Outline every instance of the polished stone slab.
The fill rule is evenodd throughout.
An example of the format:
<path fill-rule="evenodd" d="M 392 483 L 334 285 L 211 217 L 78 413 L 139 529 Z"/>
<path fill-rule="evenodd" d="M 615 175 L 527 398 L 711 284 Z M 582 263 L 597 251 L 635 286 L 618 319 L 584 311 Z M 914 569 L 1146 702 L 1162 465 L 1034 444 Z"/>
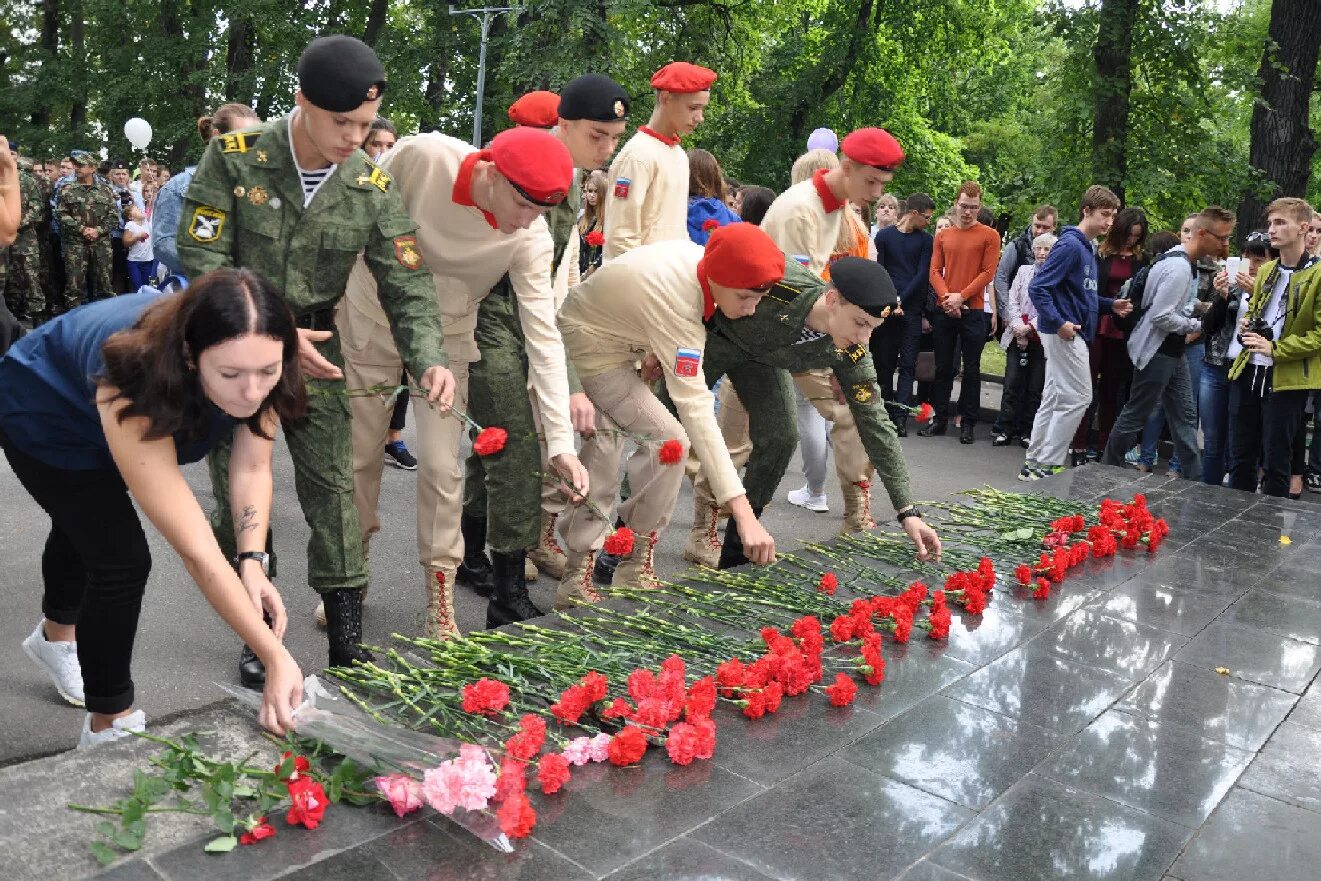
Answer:
<path fill-rule="evenodd" d="M 931 856 L 931 861 L 975 881 L 1159 881 L 1192 830 L 1102 798 L 1031 774 Z"/>
<path fill-rule="evenodd" d="M 1092 607 L 1101 614 L 1116 618 L 1120 618 L 1190 637 L 1196 634 L 1228 608 L 1234 600 L 1229 596 L 1203 593 L 1161 584 L 1150 584 L 1141 579 L 1136 579 L 1094 600 Z"/>
<path fill-rule="evenodd" d="M 1321 602 L 1321 557 L 1316 560 L 1295 558 L 1283 563 L 1264 576 L 1256 586 L 1275 593 L 1291 596 L 1315 602 Z"/>
<path fill-rule="evenodd" d="M 1221 563 L 1213 564 L 1191 548 L 1166 556 L 1162 556 L 1143 572 L 1136 575 L 1131 582 L 1176 588 L 1227 597 L 1232 600 L 1240 596 L 1265 577 L 1266 570 L 1249 567 L 1234 567 Z"/>
<path fill-rule="evenodd" d="M 1039 775 L 1112 800 L 1187 827 L 1194 828 L 1206 818 L 1247 767 L 1252 753 L 1194 735 L 1187 730 L 1110 710 L 1073 738 L 1071 746 L 1037 769 Z"/>
<path fill-rule="evenodd" d="M 1255 628 L 1265 632 L 1278 634 L 1300 641 L 1321 645 L 1321 602 L 1276 593 L 1259 585 L 1248 592 L 1231 607 L 1226 618 L 1226 622 Z M 1314 577 L 1321 582 L 1321 574 Z"/>
<path fill-rule="evenodd" d="M 975 670 L 975 666 L 948 654 L 946 644 L 917 638 L 905 646 L 886 641 L 883 647 L 883 655 L 886 661 L 885 681 L 877 688 L 861 686 L 853 705 L 879 715 L 883 721 L 892 719 Z"/>
<path fill-rule="evenodd" d="M 1175 661 L 1165 663 L 1119 702 L 1116 707 L 1127 713 L 1150 719 L 1168 727 L 1183 727 L 1206 737 L 1247 750 L 1259 750 L 1294 705 L 1296 698 L 1291 693 L 1219 674 L 1211 670 Z"/>
<path fill-rule="evenodd" d="M 1108 616 L 1089 609 L 1083 609 L 1073 613 L 1026 645 L 1025 649 L 1032 657 L 1051 656 L 1082 663 L 1094 669 L 1105 670 L 1125 676 L 1131 681 L 1142 678 L 1188 642 L 1186 637 L 1132 621 Z"/>
<path fill-rule="evenodd" d="M 1208 822 L 1197 833 L 1170 871 L 1183 881 L 1242 881 L 1247 878 L 1268 881 L 1314 881 L 1321 865 L 1321 815 L 1241 788 L 1236 788 L 1228 796 Z"/>
<path fill-rule="evenodd" d="M 758 872 L 750 866 L 723 853 L 715 848 L 689 837 L 685 837 L 673 842 L 606 876 L 604 881 L 703 881 L 772 881 L 771 877 Z"/>
<path fill-rule="evenodd" d="M 897 881 L 970 881 L 967 876 L 956 873 L 924 859 L 911 868 L 899 877 Z"/>
<path fill-rule="evenodd" d="M 899 782 L 891 780 L 836 758 L 828 758 L 780 784 L 776 789 L 741 804 L 695 832 L 694 837 L 752 866 L 759 872 L 784 881 L 879 881 L 897 876 L 975 815 L 970 811 Z"/>
<path fill-rule="evenodd" d="M 844 750 L 841 755 L 849 761 L 974 810 L 981 810 L 1046 758 L 1065 736 L 937 694 Z"/>
<path fill-rule="evenodd" d="M 1042 632 L 1054 619 L 1040 613 L 1035 607 L 1026 610 L 1022 601 L 1011 598 L 1004 593 L 999 593 L 997 599 L 979 617 L 956 612 L 952 617 L 946 656 L 977 666 L 985 665 Z"/>
<path fill-rule="evenodd" d="M 1211 669 L 1226 668 L 1231 676 L 1301 694 L 1321 668 L 1321 647 L 1246 627 L 1230 624 L 1212 623 L 1176 654 L 1177 660 Z"/>
<path fill-rule="evenodd" d="M 1299 700 L 1289 717 L 1289 721 L 1302 725 L 1321 730 L 1321 687 L 1314 682 L 1307 692 Z"/>
<path fill-rule="evenodd" d="M 1321 767 L 1318 762 L 1321 752 L 1321 730 L 1285 721 L 1275 732 L 1239 782 L 1242 787 L 1316 812 L 1321 813 Z"/>

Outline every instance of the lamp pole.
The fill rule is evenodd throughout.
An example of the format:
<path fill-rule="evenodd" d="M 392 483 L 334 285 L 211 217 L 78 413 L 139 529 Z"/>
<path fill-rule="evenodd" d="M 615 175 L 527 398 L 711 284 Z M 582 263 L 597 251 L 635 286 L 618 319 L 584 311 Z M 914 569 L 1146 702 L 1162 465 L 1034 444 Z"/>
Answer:
<path fill-rule="evenodd" d="M 471 15 L 479 19 L 481 32 L 477 81 L 472 144 L 480 149 L 482 142 L 482 117 L 485 82 L 487 48 L 491 23 L 494 17 L 505 12 L 512 11 L 512 7 L 498 7 L 494 6 L 458 9 L 451 4 L 449 11 L 451 15 Z"/>

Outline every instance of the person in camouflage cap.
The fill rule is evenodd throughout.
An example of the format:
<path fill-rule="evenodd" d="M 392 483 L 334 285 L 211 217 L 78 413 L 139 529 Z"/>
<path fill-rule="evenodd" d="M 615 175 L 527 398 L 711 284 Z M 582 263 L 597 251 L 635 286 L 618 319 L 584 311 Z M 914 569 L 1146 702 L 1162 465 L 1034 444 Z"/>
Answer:
<path fill-rule="evenodd" d="M 75 166 L 75 180 L 61 188 L 57 204 L 57 216 L 60 224 L 66 278 L 63 301 L 51 304 L 51 314 L 59 314 L 82 305 L 85 292 L 90 285 L 92 299 L 103 299 L 113 292 L 111 277 L 112 261 L 111 236 L 118 222 L 118 211 L 113 195 L 107 185 L 96 180 L 96 158 L 86 151 L 74 151 L 70 154 Z"/>
<path fill-rule="evenodd" d="M 39 229 L 48 217 L 47 206 L 37 177 L 29 171 L 19 169 L 21 215 L 18 235 L 9 250 L 9 271 L 5 286 L 5 297 L 11 311 L 19 318 L 28 318 L 35 326 L 44 319 L 46 309 L 45 294 L 41 280 L 41 245 Z"/>

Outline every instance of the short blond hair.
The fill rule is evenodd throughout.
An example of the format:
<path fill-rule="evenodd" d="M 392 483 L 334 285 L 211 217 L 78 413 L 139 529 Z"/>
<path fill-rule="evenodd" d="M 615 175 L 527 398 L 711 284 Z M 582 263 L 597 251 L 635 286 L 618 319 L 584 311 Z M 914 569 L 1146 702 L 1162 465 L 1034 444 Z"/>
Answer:
<path fill-rule="evenodd" d="M 791 170 L 791 183 L 795 185 L 811 178 L 817 170 L 832 170 L 839 167 L 839 158 L 833 151 L 822 149 L 816 149 L 807 152 L 800 156 L 794 163 Z"/>
<path fill-rule="evenodd" d="M 876 207 L 892 207 L 898 210 L 899 208 L 899 200 L 893 194 L 885 193 L 876 201 Z"/>
<path fill-rule="evenodd" d="M 1268 217 L 1273 214 L 1284 214 L 1296 222 L 1303 224 L 1310 224 L 1316 211 L 1305 200 L 1295 197 L 1282 197 L 1274 200 L 1267 206 L 1266 213 Z"/>

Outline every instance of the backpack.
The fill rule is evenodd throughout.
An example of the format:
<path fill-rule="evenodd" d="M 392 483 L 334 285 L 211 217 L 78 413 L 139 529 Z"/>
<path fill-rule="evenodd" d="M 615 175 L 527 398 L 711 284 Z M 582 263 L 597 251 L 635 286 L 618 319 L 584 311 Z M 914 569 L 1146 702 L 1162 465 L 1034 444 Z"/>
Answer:
<path fill-rule="evenodd" d="M 1147 310 L 1145 303 L 1145 287 L 1152 267 L 1168 257 L 1178 256 L 1186 258 L 1186 254 L 1180 251 L 1169 250 L 1159 255 L 1149 263 L 1139 269 L 1131 278 L 1124 282 L 1115 299 L 1127 299 L 1133 303 L 1133 308 L 1127 316 L 1114 315 L 1113 320 L 1116 326 L 1127 339 L 1138 325 Z"/>

